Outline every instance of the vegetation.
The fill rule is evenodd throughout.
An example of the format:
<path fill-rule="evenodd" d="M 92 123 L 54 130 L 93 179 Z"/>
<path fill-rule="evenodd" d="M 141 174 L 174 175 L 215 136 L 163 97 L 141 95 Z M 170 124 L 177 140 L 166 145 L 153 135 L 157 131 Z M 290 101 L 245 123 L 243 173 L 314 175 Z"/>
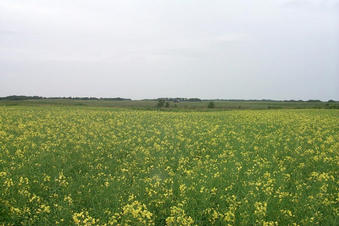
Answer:
<path fill-rule="evenodd" d="M 112 224 L 149 225 L 226 225 L 295 225 L 338 225 L 339 219 L 338 204 L 339 110 L 273 110 L 249 111 L 177 112 L 118 110 L 110 108 L 66 106 L 45 106 L 0 106 L 0 223 L 12 225 L 108 225 Z"/>
<path fill-rule="evenodd" d="M 215 106 L 214 102 L 209 102 L 208 107 L 209 108 L 215 108 Z"/>
<path fill-rule="evenodd" d="M 78 106 L 101 107 L 126 108 L 131 109 L 156 110 L 169 111 L 212 111 L 242 109 L 339 109 L 339 102 L 333 100 L 324 102 L 318 101 L 295 101 L 291 100 L 285 101 L 261 100 L 199 100 L 196 98 L 184 99 L 186 98 L 162 98 L 155 100 L 130 100 L 122 98 L 98 98 L 94 99 L 86 98 L 42 98 L 30 99 L 26 97 L 24 99 L 16 97 L 12 97 L 0 98 L 0 106 L 52 106 Z M 208 108 L 209 102 L 214 102 L 214 108 Z"/>
<path fill-rule="evenodd" d="M 66 100 L 64 99 L 73 100 L 104 100 L 115 101 L 132 100 L 130 99 L 117 97 L 115 98 L 106 98 L 88 97 L 50 97 L 32 96 L 22 96 L 12 95 L 14 96 L 0 97 L 0 100 L 39 100 L 43 99 L 56 100 Z"/>
<path fill-rule="evenodd" d="M 159 99 L 161 100 L 158 100 L 157 106 L 158 108 L 162 108 L 165 104 L 165 101 L 163 99 Z"/>

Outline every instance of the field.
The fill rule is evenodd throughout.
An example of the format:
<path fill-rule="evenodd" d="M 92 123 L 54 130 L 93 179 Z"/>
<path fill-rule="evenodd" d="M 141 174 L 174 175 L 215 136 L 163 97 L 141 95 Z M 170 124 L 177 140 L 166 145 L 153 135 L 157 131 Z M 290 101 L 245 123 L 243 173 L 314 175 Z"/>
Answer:
<path fill-rule="evenodd" d="M 214 108 L 209 110 L 208 105 L 211 101 L 207 100 L 202 101 L 181 101 L 177 102 L 171 101 L 165 101 L 168 103 L 168 107 L 162 107 L 160 110 L 165 111 L 202 111 L 233 110 L 246 109 L 250 110 L 275 109 L 339 109 L 339 101 L 329 101 L 325 102 L 317 101 L 281 101 L 259 100 L 213 100 Z M 112 100 L 89 100 L 67 99 L 38 99 L 16 100 L 0 99 L 0 106 L 75 106 L 98 107 L 107 107 L 121 109 L 121 108 L 135 110 L 159 110 L 157 106 L 158 101 L 154 100 L 122 100 L 118 101 Z"/>
<path fill-rule="evenodd" d="M 296 110 L 254 110 L 199 112 L 169 112 L 97 107 L 65 106 L 0 106 L 0 224 L 18 225 L 22 224 L 35 225 L 126 225 L 212 225 L 294 225 L 339 225 L 339 110 L 322 109 Z"/>

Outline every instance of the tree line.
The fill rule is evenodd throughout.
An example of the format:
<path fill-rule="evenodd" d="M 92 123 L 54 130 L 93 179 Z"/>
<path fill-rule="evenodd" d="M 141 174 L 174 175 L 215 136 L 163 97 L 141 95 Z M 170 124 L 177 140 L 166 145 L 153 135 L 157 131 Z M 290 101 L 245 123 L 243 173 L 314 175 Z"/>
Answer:
<path fill-rule="evenodd" d="M 115 98 L 106 98 L 88 97 L 51 97 L 33 96 L 15 95 L 11 95 L 13 96 L 0 97 L 0 100 L 32 100 L 51 99 L 60 99 L 79 100 L 100 100 L 117 101 L 121 101 L 130 100 L 132 99 L 126 98 L 117 97 Z"/>

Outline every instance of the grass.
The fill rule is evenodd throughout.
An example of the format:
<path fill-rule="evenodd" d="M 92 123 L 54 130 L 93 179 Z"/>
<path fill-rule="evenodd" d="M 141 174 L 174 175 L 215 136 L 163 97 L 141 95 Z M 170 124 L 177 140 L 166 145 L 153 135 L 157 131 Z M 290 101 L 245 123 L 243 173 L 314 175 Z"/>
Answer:
<path fill-rule="evenodd" d="M 64 225 L 108 225 L 112 224 L 151 225 L 225 225 L 251 225 L 255 224 L 274 225 L 298 224 L 303 225 L 321 224 L 326 225 L 339 225 L 338 190 L 339 110 L 260 110 L 201 112 L 175 112 L 141 111 L 97 107 L 65 106 L 0 106 L 0 222 L 5 224 Z"/>
<path fill-rule="evenodd" d="M 277 109 L 339 109 L 339 102 L 320 102 L 298 101 L 235 101 L 213 101 L 215 107 L 211 109 L 207 108 L 210 101 L 193 102 L 185 101 L 176 103 L 172 101 L 169 102 L 169 108 L 163 107 L 160 110 L 165 111 L 209 111 L 234 110 Z M 158 110 L 160 109 L 156 107 L 158 102 L 153 100 L 125 100 L 121 101 L 105 100 L 83 100 L 61 99 L 17 100 L 7 100 L 0 100 L 0 106 L 73 106 L 96 107 L 123 108 L 127 109 L 148 110 Z"/>

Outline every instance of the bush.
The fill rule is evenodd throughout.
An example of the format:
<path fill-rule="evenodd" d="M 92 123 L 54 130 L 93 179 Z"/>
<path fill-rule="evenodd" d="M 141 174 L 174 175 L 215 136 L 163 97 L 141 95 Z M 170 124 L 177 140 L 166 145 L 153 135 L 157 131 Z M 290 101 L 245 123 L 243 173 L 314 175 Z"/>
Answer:
<path fill-rule="evenodd" d="M 215 108 L 215 106 L 214 102 L 209 102 L 208 107 L 209 108 Z"/>
<path fill-rule="evenodd" d="M 157 107 L 160 108 L 164 106 L 165 102 L 164 100 L 160 99 L 157 104 Z"/>

